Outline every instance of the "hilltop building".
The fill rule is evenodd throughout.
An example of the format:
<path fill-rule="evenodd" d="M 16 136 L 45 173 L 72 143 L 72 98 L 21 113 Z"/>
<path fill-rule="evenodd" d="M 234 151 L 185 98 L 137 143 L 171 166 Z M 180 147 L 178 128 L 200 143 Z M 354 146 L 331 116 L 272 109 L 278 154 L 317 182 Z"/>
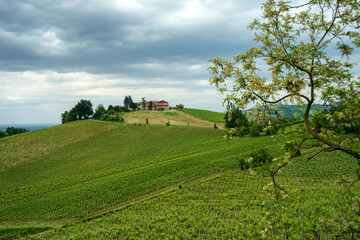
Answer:
<path fill-rule="evenodd" d="M 145 109 L 143 102 L 136 102 L 136 103 L 138 106 L 138 110 L 149 110 L 149 106 L 152 106 L 152 109 L 150 110 L 158 110 L 162 111 L 165 110 L 169 110 L 169 103 L 163 100 L 159 101 L 145 101 Z"/>

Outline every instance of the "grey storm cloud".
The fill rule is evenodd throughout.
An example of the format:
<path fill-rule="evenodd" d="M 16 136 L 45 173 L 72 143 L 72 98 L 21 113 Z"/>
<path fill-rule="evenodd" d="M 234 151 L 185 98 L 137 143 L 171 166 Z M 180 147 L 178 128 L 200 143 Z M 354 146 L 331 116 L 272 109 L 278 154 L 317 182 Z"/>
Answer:
<path fill-rule="evenodd" d="M 0 34 L 1 66 L 2 70 L 26 70 L 33 69 L 37 70 L 52 69 L 58 71 L 75 71 L 83 70 L 104 73 L 123 72 L 128 64 L 150 61 L 154 59 L 167 62 L 173 62 L 183 58 L 195 58 L 199 60 L 205 60 L 218 55 L 229 55 L 246 48 L 250 39 L 241 33 L 245 31 L 246 21 L 242 21 L 247 12 L 251 15 L 251 5 L 245 2 L 193 1 L 63 1 L 20 1 L 6 0 L 0 2 Z M 259 4 L 253 7 L 259 10 Z"/>
<path fill-rule="evenodd" d="M 228 58 L 253 46 L 253 34 L 245 28 L 255 17 L 259 17 L 262 0 L 248 1 L 178 0 L 180 1 L 154 0 L 150 1 L 140 0 L 127 1 L 123 0 L 65 0 L 61 1 L 45 0 L 1 0 L 0 8 L 0 123 L 43 122 L 52 122 L 59 121 L 60 113 L 72 107 L 81 98 L 91 99 L 94 105 L 101 104 L 121 104 L 123 97 L 130 94 L 137 100 L 144 96 L 148 99 L 167 99 L 172 106 L 181 102 L 186 106 L 221 111 L 221 96 L 217 94 L 214 87 L 209 86 L 208 60 L 215 57 Z M 47 115 L 39 119 L 40 115 Z"/>

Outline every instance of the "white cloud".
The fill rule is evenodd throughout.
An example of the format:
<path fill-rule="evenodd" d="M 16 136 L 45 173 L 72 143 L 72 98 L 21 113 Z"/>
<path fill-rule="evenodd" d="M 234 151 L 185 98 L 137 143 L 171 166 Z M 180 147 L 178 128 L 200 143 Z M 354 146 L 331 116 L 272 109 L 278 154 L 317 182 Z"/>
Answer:
<path fill-rule="evenodd" d="M 61 73 L 50 71 L 28 71 L 24 72 L 0 72 L 0 100 L 3 104 L 0 107 L 1 123 L 42 122 L 45 118 L 47 122 L 58 122 L 60 119 L 60 114 L 66 110 L 70 109 L 81 99 L 90 99 L 93 103 L 95 108 L 98 104 L 111 105 L 122 104 L 125 95 L 131 95 L 134 101 L 140 101 L 141 97 L 145 97 L 150 100 L 164 100 L 169 101 L 171 106 L 182 103 L 192 107 L 199 107 L 222 111 L 221 104 L 221 97 L 216 95 L 216 90 L 207 84 L 207 80 L 199 79 L 192 79 L 185 81 L 174 78 L 153 78 L 149 80 L 130 78 L 119 75 L 109 74 L 92 74 L 83 72 Z M 18 110 L 18 114 L 11 113 Z M 11 117 L 18 116 L 14 119 L 8 118 Z M 46 118 L 40 117 L 47 114 Z"/>

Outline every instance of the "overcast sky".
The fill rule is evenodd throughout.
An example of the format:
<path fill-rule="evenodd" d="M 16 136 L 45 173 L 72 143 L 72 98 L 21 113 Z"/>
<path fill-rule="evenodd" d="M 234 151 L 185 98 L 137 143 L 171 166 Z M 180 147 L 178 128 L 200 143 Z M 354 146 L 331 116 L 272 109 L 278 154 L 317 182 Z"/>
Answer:
<path fill-rule="evenodd" d="M 230 59 L 234 55 L 244 51 L 253 46 L 253 34 L 246 27 L 253 19 L 261 14 L 261 1 L 229 0 L 220 1 L 206 0 L 82 0 L 0 0 L 0 123 L 37 123 L 60 122 L 61 113 L 72 108 L 81 99 L 90 99 L 95 107 L 99 104 L 106 106 L 123 104 L 124 95 L 131 95 L 134 101 L 140 101 L 143 96 L 148 100 L 167 100 L 171 106 L 181 103 L 187 107 L 223 111 L 222 98 L 213 86 L 209 86 L 208 59 L 218 57 Z"/>

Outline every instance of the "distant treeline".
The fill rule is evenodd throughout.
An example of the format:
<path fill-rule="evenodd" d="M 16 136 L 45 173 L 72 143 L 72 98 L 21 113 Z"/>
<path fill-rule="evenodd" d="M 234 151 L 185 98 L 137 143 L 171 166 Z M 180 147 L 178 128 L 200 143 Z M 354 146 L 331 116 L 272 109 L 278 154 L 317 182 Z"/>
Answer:
<path fill-rule="evenodd" d="M 13 127 L 9 127 L 5 130 L 7 131 L 0 131 L 0 138 L 7 137 L 5 136 L 10 136 L 26 132 L 28 132 L 30 131 L 24 128 L 17 128 Z"/>

